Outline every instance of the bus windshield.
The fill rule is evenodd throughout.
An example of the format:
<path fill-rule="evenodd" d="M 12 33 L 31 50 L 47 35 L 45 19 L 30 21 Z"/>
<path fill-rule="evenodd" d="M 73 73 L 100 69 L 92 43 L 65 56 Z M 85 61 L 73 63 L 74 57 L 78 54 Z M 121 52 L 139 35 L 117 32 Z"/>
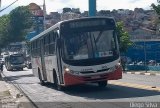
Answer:
<path fill-rule="evenodd" d="M 67 60 L 81 60 L 88 59 L 112 57 L 114 56 L 114 53 L 118 52 L 117 48 L 116 39 L 115 31 L 113 30 L 101 30 L 99 31 L 97 30 L 93 31 L 89 31 L 69 33 L 67 34 L 63 37 L 64 41 L 64 58 Z"/>
<path fill-rule="evenodd" d="M 10 62 L 14 64 L 16 64 L 19 63 L 17 64 L 24 63 L 24 59 L 23 56 L 11 56 L 10 58 Z"/>

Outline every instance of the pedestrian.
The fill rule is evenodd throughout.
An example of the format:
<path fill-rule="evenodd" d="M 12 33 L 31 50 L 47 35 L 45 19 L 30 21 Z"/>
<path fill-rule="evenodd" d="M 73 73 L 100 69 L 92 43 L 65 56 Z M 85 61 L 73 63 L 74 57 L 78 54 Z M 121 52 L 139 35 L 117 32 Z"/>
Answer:
<path fill-rule="evenodd" d="M 121 60 L 122 68 L 125 73 L 125 71 L 127 59 L 126 57 L 122 57 Z"/>

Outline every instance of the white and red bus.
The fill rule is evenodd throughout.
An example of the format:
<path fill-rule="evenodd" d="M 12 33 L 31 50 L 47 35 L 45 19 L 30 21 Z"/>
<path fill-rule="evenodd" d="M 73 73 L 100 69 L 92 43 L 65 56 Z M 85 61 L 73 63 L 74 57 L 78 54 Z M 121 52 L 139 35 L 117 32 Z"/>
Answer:
<path fill-rule="evenodd" d="M 119 51 L 118 38 L 116 34 L 116 26 L 115 22 L 113 18 L 103 17 L 94 17 L 92 18 L 83 18 L 64 21 L 58 23 L 43 32 L 31 39 L 31 43 L 32 65 L 33 73 L 39 78 L 41 83 L 50 82 L 55 84 L 58 90 L 65 86 L 89 83 L 98 83 L 99 87 L 106 87 L 108 80 L 117 80 L 122 78 L 122 70 L 119 62 L 120 60 L 120 55 Z"/>

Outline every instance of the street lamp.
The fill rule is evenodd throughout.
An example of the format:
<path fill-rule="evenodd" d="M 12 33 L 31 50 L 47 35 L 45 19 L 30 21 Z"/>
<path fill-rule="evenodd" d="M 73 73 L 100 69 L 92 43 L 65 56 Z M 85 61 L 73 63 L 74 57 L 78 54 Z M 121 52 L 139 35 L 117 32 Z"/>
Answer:
<path fill-rule="evenodd" d="M 1 9 L 1 0 L 0 1 L 0 11 Z"/>

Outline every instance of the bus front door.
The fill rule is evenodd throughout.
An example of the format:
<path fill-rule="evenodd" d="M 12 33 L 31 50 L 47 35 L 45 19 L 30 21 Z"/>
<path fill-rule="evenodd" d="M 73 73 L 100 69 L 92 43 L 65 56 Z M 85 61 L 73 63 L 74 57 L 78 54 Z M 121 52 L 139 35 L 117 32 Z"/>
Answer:
<path fill-rule="evenodd" d="M 44 43 L 44 39 L 41 39 L 40 41 L 41 45 L 40 43 L 41 49 L 40 47 L 41 51 L 40 50 L 41 54 L 41 59 L 42 73 L 43 77 L 45 81 L 47 81 L 47 77 L 45 63 L 45 58 L 44 54 L 45 56 Z"/>

